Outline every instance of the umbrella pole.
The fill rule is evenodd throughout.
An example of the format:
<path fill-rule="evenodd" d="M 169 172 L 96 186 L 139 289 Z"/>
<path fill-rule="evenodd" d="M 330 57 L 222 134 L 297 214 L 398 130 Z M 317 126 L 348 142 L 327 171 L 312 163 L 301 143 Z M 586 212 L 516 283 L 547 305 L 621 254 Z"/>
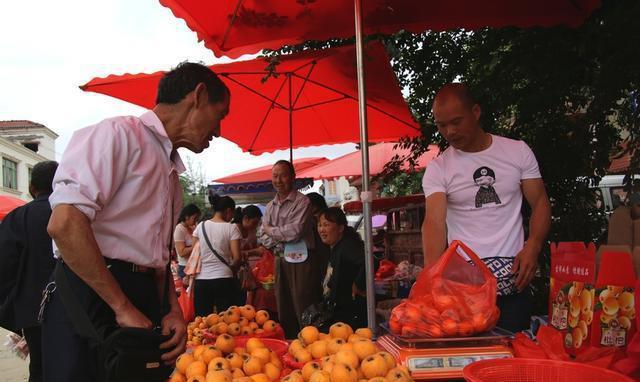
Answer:
<path fill-rule="evenodd" d="M 362 0 L 354 0 L 355 10 L 355 24 L 356 46 L 359 111 L 360 143 L 360 147 L 362 158 L 362 190 L 361 197 L 363 208 L 365 255 L 366 287 L 367 315 L 369 328 L 375 333 L 376 329 L 375 304 L 374 271 L 372 244 L 372 235 L 371 204 L 373 195 L 370 189 L 370 181 L 368 136 L 365 81 L 363 54 L 362 17 Z"/>
<path fill-rule="evenodd" d="M 289 99 L 289 137 L 290 149 L 289 147 L 290 155 L 290 161 L 293 166 L 293 135 L 292 137 L 293 131 L 293 116 L 292 93 L 292 77 L 290 73 L 287 73 L 288 80 L 289 86 L 288 85 Z"/>

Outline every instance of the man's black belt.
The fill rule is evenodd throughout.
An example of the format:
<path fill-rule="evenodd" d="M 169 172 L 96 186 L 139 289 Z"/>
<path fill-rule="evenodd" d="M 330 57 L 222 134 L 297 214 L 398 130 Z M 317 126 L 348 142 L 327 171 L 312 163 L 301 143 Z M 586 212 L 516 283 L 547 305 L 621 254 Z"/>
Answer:
<path fill-rule="evenodd" d="M 105 256 L 105 261 L 108 267 L 113 269 L 117 269 L 135 273 L 150 274 L 154 274 L 155 268 L 138 265 L 133 263 L 121 260 L 106 258 Z"/>

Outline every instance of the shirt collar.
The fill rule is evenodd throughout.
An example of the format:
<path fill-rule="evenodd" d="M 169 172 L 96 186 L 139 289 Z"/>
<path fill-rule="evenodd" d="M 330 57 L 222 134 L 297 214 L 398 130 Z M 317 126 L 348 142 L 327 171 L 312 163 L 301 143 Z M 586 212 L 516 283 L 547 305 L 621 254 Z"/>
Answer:
<path fill-rule="evenodd" d="M 159 140 L 167 156 L 170 160 L 178 173 L 180 174 L 186 171 L 184 164 L 177 150 L 173 150 L 173 144 L 169 138 L 165 128 L 162 122 L 154 112 L 150 110 L 140 116 L 140 119 L 145 126 L 149 127 Z"/>
<path fill-rule="evenodd" d="M 289 201 L 294 202 L 297 198 L 298 193 L 295 189 L 291 191 L 291 193 L 281 202 L 280 203 L 277 193 L 274 199 L 274 204 L 279 205 L 281 205 L 285 203 L 283 202 Z"/>

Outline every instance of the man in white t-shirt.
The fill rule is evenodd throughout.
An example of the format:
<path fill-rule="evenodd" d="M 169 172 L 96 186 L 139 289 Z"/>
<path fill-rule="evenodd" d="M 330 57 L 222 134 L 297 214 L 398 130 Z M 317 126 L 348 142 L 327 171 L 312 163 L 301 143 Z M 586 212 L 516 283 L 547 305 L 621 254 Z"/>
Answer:
<path fill-rule="evenodd" d="M 536 272 L 538 257 L 550 225 L 550 205 L 534 154 L 526 143 L 486 133 L 480 124 L 481 110 L 464 84 L 452 83 L 444 86 L 436 95 L 433 106 L 433 112 L 438 131 L 451 146 L 427 166 L 423 180 L 423 187 L 426 199 L 426 212 L 422 231 L 425 265 L 435 262 L 451 240 L 460 240 L 475 252 L 493 272 L 498 282 L 498 305 L 502 311 L 498 326 L 514 331 L 528 328 L 532 303 L 532 293 L 528 287 Z M 523 195 L 532 210 L 529 227 L 529 236 L 525 244 L 521 211 Z"/>

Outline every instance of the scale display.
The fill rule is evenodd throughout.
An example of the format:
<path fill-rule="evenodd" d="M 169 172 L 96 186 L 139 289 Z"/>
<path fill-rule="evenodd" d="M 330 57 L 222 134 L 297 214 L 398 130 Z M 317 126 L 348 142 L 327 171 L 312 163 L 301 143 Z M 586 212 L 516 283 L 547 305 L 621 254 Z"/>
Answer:
<path fill-rule="evenodd" d="M 442 369 L 460 370 L 467 365 L 476 361 L 490 359 L 508 358 L 512 356 L 508 354 L 482 355 L 475 355 L 432 357 L 412 357 L 407 359 L 407 366 L 411 372 L 416 372 L 416 373 L 432 371 L 437 369 L 444 370 Z"/>

